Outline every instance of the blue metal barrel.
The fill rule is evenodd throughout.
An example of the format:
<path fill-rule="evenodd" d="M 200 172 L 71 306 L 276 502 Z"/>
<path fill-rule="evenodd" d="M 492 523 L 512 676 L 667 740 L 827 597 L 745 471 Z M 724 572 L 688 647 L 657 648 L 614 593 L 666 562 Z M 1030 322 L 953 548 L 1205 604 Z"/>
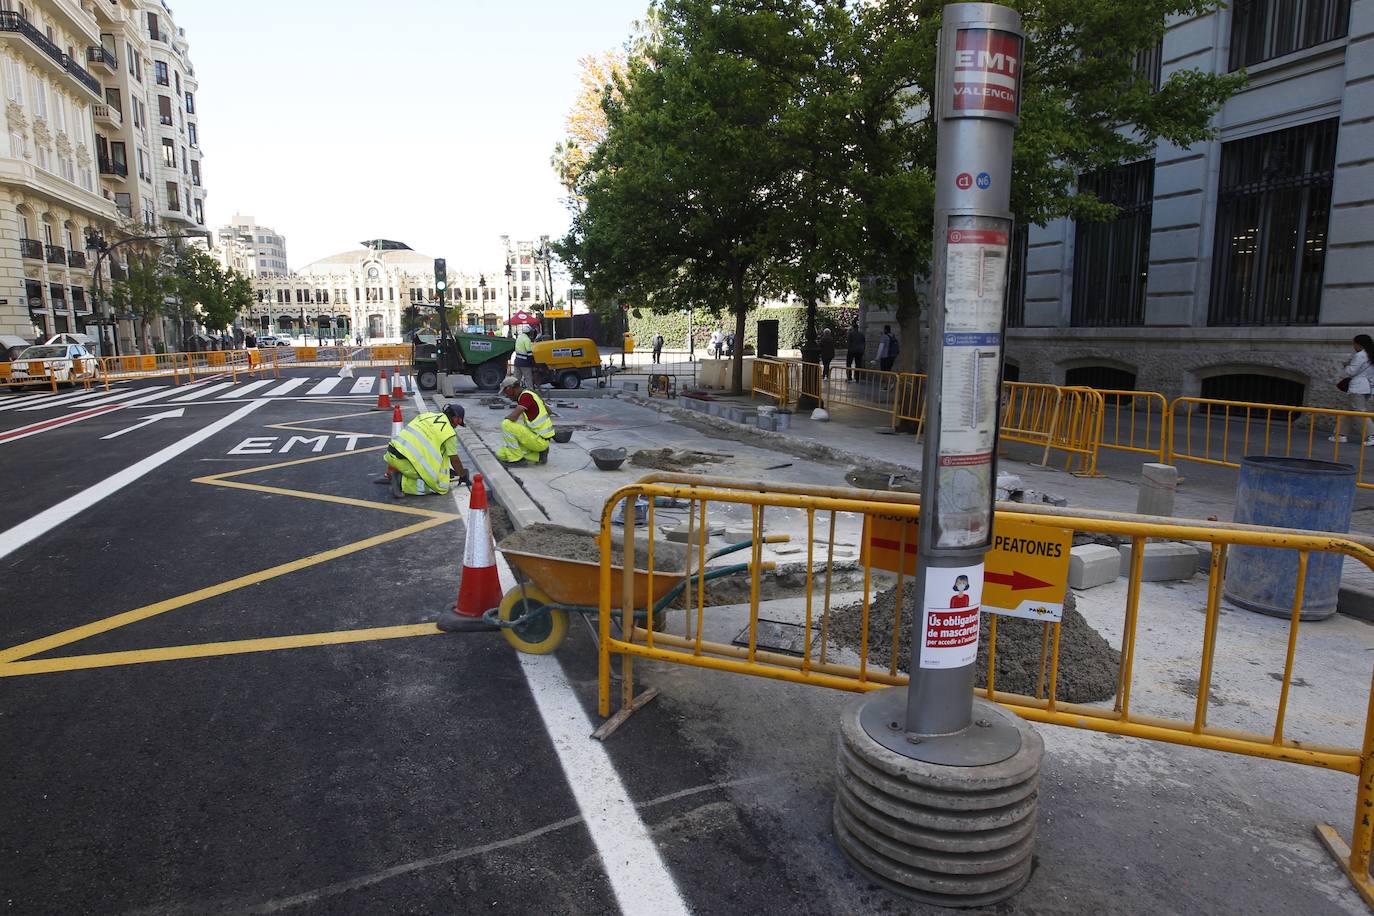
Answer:
<path fill-rule="evenodd" d="M 1252 456 L 1243 458 L 1236 490 L 1234 519 L 1237 523 L 1348 533 L 1356 489 L 1355 470 L 1352 465 L 1289 457 Z M 1299 561 L 1297 550 L 1234 546 L 1229 550 L 1223 595 L 1234 604 L 1253 611 L 1286 618 L 1291 615 Z M 1311 552 L 1309 560 L 1300 620 L 1319 620 L 1335 615 L 1344 556 L 1339 554 Z"/>

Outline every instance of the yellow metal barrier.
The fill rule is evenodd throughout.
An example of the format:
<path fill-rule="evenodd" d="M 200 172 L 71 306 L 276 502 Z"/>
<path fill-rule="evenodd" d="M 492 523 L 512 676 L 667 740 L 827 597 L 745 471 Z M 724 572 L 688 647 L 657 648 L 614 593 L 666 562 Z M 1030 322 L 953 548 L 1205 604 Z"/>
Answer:
<path fill-rule="evenodd" d="M 58 383 L 55 375 L 47 374 L 40 376 L 28 376 L 22 379 L 14 379 L 11 363 L 7 362 L 0 362 L 0 385 L 8 386 L 13 390 L 34 387 L 46 387 L 55 393 Z M 90 380 L 86 379 L 86 387 L 89 387 Z"/>
<path fill-rule="evenodd" d="M 1374 414 L 1346 410 L 1290 406 L 1181 396 L 1170 404 L 1169 463 L 1185 460 L 1228 467 L 1240 467 L 1240 458 L 1249 455 L 1261 455 L 1326 459 L 1350 463 L 1356 467 L 1357 486 L 1374 490 L 1374 480 L 1367 477 L 1371 448 L 1364 444 L 1363 427 L 1365 419 L 1374 422 Z M 1347 435 L 1350 441 L 1329 443 L 1327 429 L 1335 436 Z"/>
<path fill-rule="evenodd" d="M 1031 383 L 1004 382 L 1001 427 L 1001 440 L 1043 446 L 1042 464 L 1049 465 L 1051 451 L 1063 451 L 1067 456 L 1065 468 L 1080 476 L 1097 476 L 1096 463 L 1102 432 L 1104 397 L 1094 389 Z"/>
<path fill-rule="evenodd" d="M 140 354 L 100 357 L 99 362 L 98 377 L 107 390 L 111 382 L 135 379 L 163 377 L 171 376 L 174 385 L 180 385 L 183 376 L 189 377 L 189 371 L 184 358 L 185 354 L 173 353 L 169 354 Z"/>
<path fill-rule="evenodd" d="M 1374 570 L 1374 540 L 1236 524 L 1165 522 L 1152 517 L 1003 504 L 997 518 L 1030 526 L 1118 535 L 1131 539 L 1134 550 L 1123 611 L 1123 632 L 1115 703 L 1109 707 L 1058 701 L 1060 623 L 1044 623 L 1041 675 L 1036 697 L 996 690 L 996 617 L 988 625 L 986 696 L 1029 720 L 1334 770 L 1357 776 L 1353 840 L 1348 846 L 1330 825 L 1316 829 L 1367 903 L 1374 907 L 1374 887 L 1369 870 L 1374 831 L 1374 683 L 1367 701 L 1363 734 L 1350 746 L 1323 745 L 1288 737 L 1287 714 L 1309 557 L 1330 552 L 1357 559 Z M 864 565 L 858 665 L 839 664 L 826 657 L 837 516 L 862 516 L 864 557 L 872 557 L 874 520 L 897 521 L 914 534 L 920 499 L 910 494 L 781 485 L 675 475 L 654 475 L 616 491 L 604 506 L 600 528 L 599 713 L 610 717 L 612 656 L 621 662 L 621 709 L 611 727 L 649 698 L 634 696 L 633 659 L 643 659 L 857 692 L 907 683 L 895 664 L 904 626 L 900 620 L 902 573 L 898 572 L 896 609 L 887 666 L 870 667 L 870 626 L 876 613 L 872 599 L 872 568 Z M 1217 636 L 1227 551 L 1234 544 L 1299 551 L 1295 596 L 1284 642 L 1286 658 L 1273 713 L 1273 730 L 1263 734 L 1209 725 L 1207 719 L 1217 653 Z M 1202 638 L 1196 655 L 1197 698 L 1191 719 L 1144 715 L 1131 709 L 1145 543 L 1150 538 L 1209 543 L 1211 555 Z M 746 645 L 728 644 L 704 639 L 706 598 L 702 577 L 689 578 L 682 609 L 667 612 L 669 621 L 636 621 L 626 614 L 612 631 L 612 595 L 622 595 L 619 606 L 635 608 L 635 567 L 648 575 L 648 594 L 654 594 L 657 497 L 688 502 L 690 525 L 701 529 L 726 516 L 736 525 L 742 511 L 751 520 L 754 536 L 749 558 L 750 590 Z M 760 592 L 765 511 L 782 510 L 804 515 L 806 593 L 799 656 L 759 648 Z M 626 538 L 619 582 L 612 570 L 612 514 L 622 503 L 628 519 L 637 498 L 647 498 L 647 563 L 637 563 L 634 538 Z M 687 551 L 687 569 L 656 572 L 676 580 L 709 567 L 705 541 L 701 539 Z M 672 632 L 672 613 L 683 616 L 682 634 Z"/>
<path fill-rule="evenodd" d="M 900 373 L 864 368 L 843 368 L 832 365 L 831 377 L 824 385 L 824 400 L 828 408 L 832 405 L 844 405 L 869 410 L 887 415 L 892 425 L 896 425 L 897 407 L 902 402 Z"/>
<path fill-rule="evenodd" d="M 1168 435 L 1171 412 L 1167 400 L 1158 392 L 1109 389 L 1095 389 L 1103 398 L 1103 425 L 1099 443 L 1101 448 L 1143 453 L 1153 456 L 1162 464 L 1168 461 Z"/>
<path fill-rule="evenodd" d="M 765 358 L 756 358 L 752 365 L 752 389 L 751 400 L 761 394 L 771 397 L 777 402 L 778 407 L 788 407 L 792 390 L 789 386 L 792 366 L 787 361 Z"/>

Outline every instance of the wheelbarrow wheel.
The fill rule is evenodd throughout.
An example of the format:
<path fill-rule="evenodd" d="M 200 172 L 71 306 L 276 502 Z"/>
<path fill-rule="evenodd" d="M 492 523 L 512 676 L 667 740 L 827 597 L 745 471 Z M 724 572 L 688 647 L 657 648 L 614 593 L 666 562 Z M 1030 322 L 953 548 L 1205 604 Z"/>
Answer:
<path fill-rule="evenodd" d="M 530 654 L 547 654 L 553 652 L 565 638 L 568 630 L 568 611 L 553 607 L 529 622 L 519 626 L 502 629 L 503 636 L 518 650 Z M 529 584 L 513 588 L 503 597 L 499 607 L 499 619 L 507 622 L 518 619 L 553 602 L 541 589 Z"/>

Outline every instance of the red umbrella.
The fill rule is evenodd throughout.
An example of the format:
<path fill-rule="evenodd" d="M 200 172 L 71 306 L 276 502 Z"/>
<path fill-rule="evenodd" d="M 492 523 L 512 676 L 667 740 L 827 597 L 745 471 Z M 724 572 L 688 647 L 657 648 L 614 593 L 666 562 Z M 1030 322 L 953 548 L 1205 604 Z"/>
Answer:
<path fill-rule="evenodd" d="M 533 313 L 521 310 L 513 313 L 507 324 L 510 325 L 529 325 L 537 327 L 541 325 L 541 321 L 539 317 Z"/>

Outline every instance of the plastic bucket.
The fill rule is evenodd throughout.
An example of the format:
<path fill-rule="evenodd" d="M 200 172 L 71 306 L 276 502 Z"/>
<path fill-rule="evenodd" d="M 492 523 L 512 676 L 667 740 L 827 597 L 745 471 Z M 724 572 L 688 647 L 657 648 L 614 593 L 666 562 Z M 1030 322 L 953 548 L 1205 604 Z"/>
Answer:
<path fill-rule="evenodd" d="M 1243 458 L 1236 489 L 1234 521 L 1240 523 L 1344 533 L 1348 533 L 1356 488 L 1355 469 L 1350 465 L 1300 458 L 1253 456 Z M 1298 551 L 1236 545 L 1229 549 L 1223 595 L 1232 603 L 1252 611 L 1285 618 L 1291 616 L 1299 562 Z M 1344 555 L 1310 552 L 1300 620 L 1320 620 L 1336 613 Z"/>

